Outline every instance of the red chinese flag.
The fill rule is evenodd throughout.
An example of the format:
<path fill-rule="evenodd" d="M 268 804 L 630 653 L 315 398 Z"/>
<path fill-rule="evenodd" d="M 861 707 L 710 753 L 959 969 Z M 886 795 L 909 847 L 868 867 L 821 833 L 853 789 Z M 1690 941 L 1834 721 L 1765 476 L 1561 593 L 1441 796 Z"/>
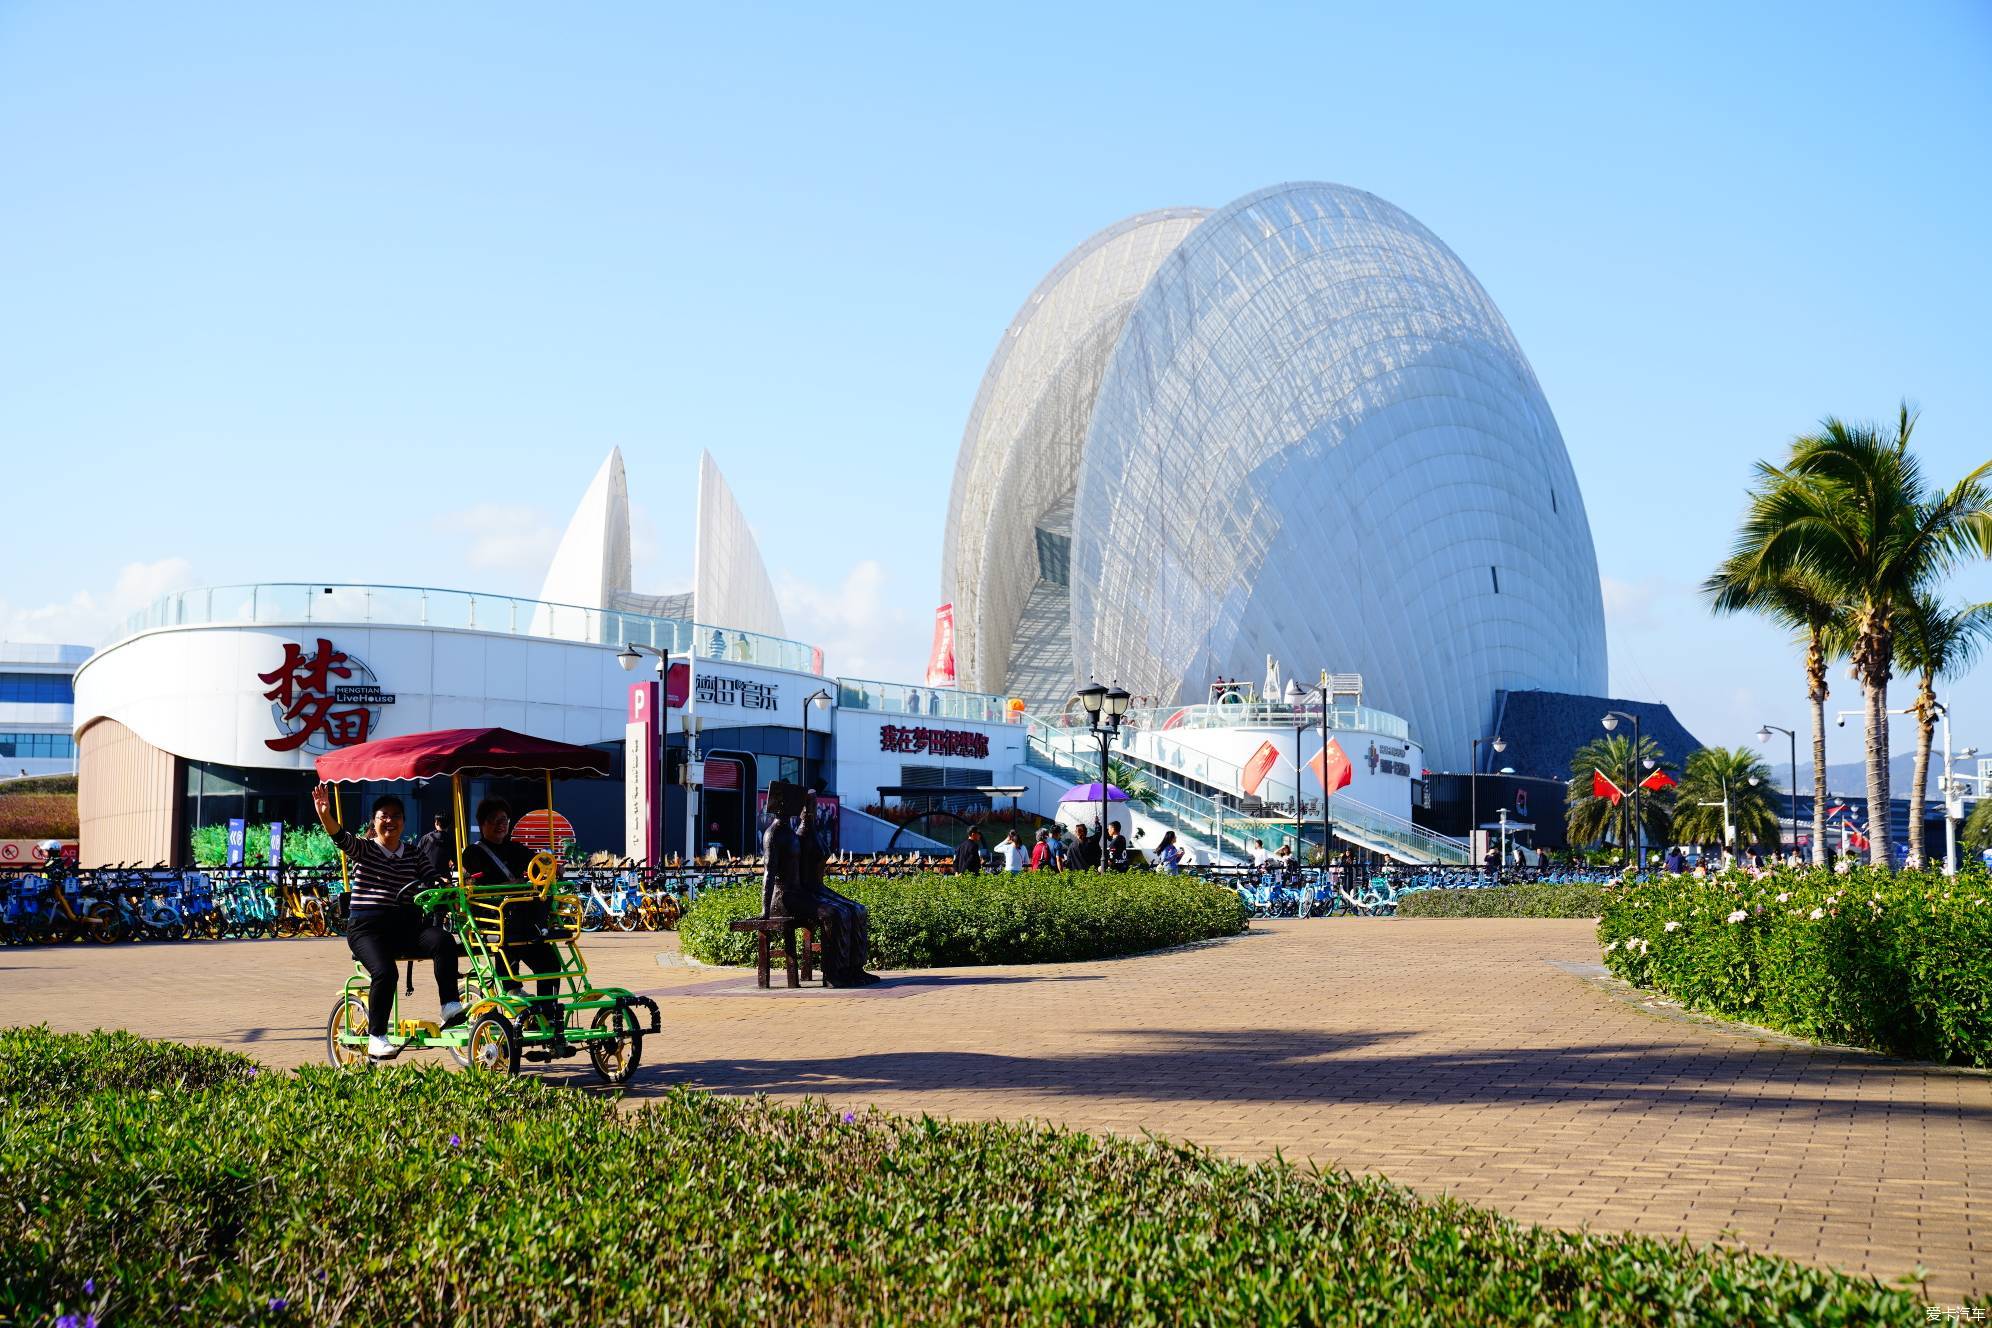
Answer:
<path fill-rule="evenodd" d="M 1255 796 L 1266 775 L 1270 772 L 1278 758 L 1277 748 L 1269 741 L 1263 741 L 1245 765 L 1242 774 L 1241 788 L 1245 796 Z"/>
<path fill-rule="evenodd" d="M 1625 795 L 1622 790 L 1599 770 L 1594 767 L 1593 796 L 1607 798 L 1615 807 Z"/>
<path fill-rule="evenodd" d="M 1323 752 L 1317 754 L 1307 763 L 1324 788 L 1330 794 L 1349 785 L 1353 777 L 1353 766 L 1336 739 L 1330 737 Z"/>
<path fill-rule="evenodd" d="M 1675 786 L 1678 782 L 1661 769 L 1657 769 L 1640 782 L 1639 787 L 1651 791 L 1661 791 L 1667 788 Z"/>

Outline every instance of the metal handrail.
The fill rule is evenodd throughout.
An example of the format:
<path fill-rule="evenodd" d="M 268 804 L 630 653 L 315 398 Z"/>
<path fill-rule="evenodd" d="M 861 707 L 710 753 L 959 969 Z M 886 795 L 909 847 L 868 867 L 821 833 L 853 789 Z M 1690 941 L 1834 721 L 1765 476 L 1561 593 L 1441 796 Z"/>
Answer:
<path fill-rule="evenodd" d="M 183 590 L 164 595 L 128 618 L 118 640 L 152 630 L 227 623 L 308 623 L 438 627 L 616 646 L 633 643 L 662 651 L 820 674 L 820 653 L 806 643 L 684 619 L 431 587 L 342 583 L 246 583 Z"/>

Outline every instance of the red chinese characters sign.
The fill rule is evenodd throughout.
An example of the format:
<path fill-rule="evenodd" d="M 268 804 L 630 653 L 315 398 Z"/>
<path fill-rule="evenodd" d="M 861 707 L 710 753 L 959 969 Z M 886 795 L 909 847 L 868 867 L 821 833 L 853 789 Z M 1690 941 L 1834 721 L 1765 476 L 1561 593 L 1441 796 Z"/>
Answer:
<path fill-rule="evenodd" d="M 937 756 L 986 758 L 989 753 L 989 738 L 984 732 L 936 729 L 922 726 L 902 726 L 887 724 L 880 728 L 880 751 L 905 753 L 924 753 Z"/>
<path fill-rule="evenodd" d="M 318 752 L 363 743 L 371 737 L 382 705 L 394 703 L 394 696 L 382 692 L 371 670 L 361 661 L 335 649 L 329 639 L 318 638 L 313 652 L 296 643 L 284 643 L 284 659 L 274 670 L 256 675 L 268 688 L 262 696 L 269 701 L 281 736 L 266 740 L 266 746 L 279 753 L 307 749 Z"/>

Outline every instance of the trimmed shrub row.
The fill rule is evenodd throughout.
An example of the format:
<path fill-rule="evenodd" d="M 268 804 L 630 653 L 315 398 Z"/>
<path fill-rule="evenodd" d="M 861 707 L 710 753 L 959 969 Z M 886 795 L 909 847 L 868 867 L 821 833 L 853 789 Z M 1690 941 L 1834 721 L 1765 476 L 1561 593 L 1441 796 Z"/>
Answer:
<path fill-rule="evenodd" d="M 1426 889 L 1407 894 L 1399 900 L 1395 915 L 1402 917 L 1451 917 L 1600 918 L 1617 887 L 1595 883 L 1521 883 L 1477 889 Z"/>
<path fill-rule="evenodd" d="M 1738 874 L 1704 880 L 1680 876 L 1616 889 L 1601 922 L 1599 936 L 1610 971 L 1634 984 L 1663 991 L 1689 1007 L 1809 1037 L 1942 1062 L 1992 1067 L 1992 881 L 1977 867 L 1950 879 L 1936 872 L 1776 872 L 1758 879 Z"/>
<path fill-rule="evenodd" d="M 1035 1125 L 942 1123 L 674 1092 L 643 1111 L 531 1080 L 426 1069 L 253 1075 L 240 1057 L 216 1077 L 217 1053 L 19 1029 L 0 1038 L 8 1129 L 0 1134 L 0 1322 L 43 1323 L 71 1313 L 105 1323 L 618 1325 L 668 1323 L 1269 1323 L 1456 1324 L 1923 1323 L 1923 1308 L 1910 1292 L 1775 1258 L 1642 1237 L 1574 1234 L 1527 1227 L 1449 1199 L 1425 1200 L 1382 1180 L 1235 1163 L 1153 1139 L 1098 1139 Z M 35 1065 L 99 1064 L 101 1092 L 36 1090 Z"/>
<path fill-rule="evenodd" d="M 868 907 L 873 966 L 890 969 L 1081 961 L 1140 952 L 1245 931 L 1248 913 L 1237 892 L 1196 878 L 1145 873 L 1016 873 L 957 876 L 935 874 L 834 883 L 836 888 Z M 684 950 L 702 962 L 737 966 L 754 962 L 752 936 L 728 931 L 730 921 L 761 915 L 761 886 L 756 883 L 702 893 L 679 923 Z"/>

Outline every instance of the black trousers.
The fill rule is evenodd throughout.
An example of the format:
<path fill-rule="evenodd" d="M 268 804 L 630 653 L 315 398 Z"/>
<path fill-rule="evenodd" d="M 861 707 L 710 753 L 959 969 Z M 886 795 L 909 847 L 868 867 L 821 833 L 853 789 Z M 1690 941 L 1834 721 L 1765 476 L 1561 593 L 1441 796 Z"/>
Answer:
<path fill-rule="evenodd" d="M 432 959 L 439 999 L 444 1005 L 459 998 L 457 963 L 459 952 L 455 939 L 444 929 L 429 924 L 424 915 L 411 909 L 354 913 L 347 937 L 350 951 L 370 975 L 369 1034 L 386 1037 L 391 1028 L 397 978 L 397 962 L 405 957 Z"/>
<path fill-rule="evenodd" d="M 556 946 L 550 941 L 531 941 L 527 942 L 514 942 L 503 947 L 503 952 L 514 972 L 553 972 L 562 968 L 562 961 Z M 558 995 L 560 982 L 558 978 L 541 978 L 535 983 L 537 995 L 543 997 Z M 507 987 L 516 989 L 520 984 L 507 981 Z"/>

